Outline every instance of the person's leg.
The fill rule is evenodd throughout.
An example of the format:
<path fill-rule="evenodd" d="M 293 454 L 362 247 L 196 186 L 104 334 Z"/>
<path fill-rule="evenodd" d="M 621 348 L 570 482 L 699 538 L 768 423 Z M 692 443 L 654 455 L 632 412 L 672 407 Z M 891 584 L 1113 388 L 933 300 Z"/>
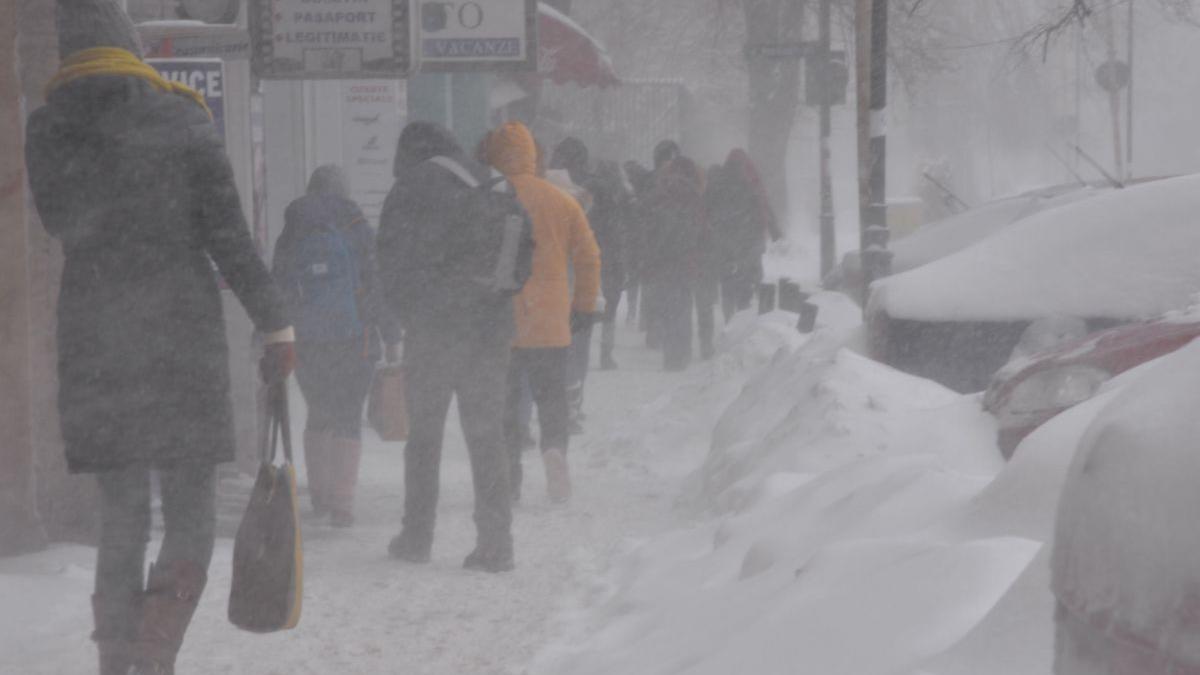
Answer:
<path fill-rule="evenodd" d="M 509 366 L 506 378 L 506 388 L 503 423 L 505 446 L 509 467 L 510 500 L 519 501 L 522 487 L 523 473 L 521 458 L 529 431 L 529 418 L 525 415 L 532 416 L 532 395 L 525 368 L 527 357 L 527 350 L 513 348 L 510 352 Z M 529 401 L 527 406 L 523 403 L 527 396 Z"/>
<path fill-rule="evenodd" d="M 581 433 L 584 415 L 582 409 L 586 379 L 590 363 L 590 347 L 592 339 L 593 327 L 590 326 L 572 335 L 572 343 L 569 349 L 565 383 L 568 408 L 568 425 L 571 433 Z"/>
<path fill-rule="evenodd" d="M 606 305 L 601 328 L 600 352 L 601 358 L 601 370 L 613 370 L 618 367 L 613 357 L 613 353 L 615 346 L 615 329 L 621 297 L 621 292 L 615 292 L 610 297 L 606 297 Z"/>
<path fill-rule="evenodd" d="M 721 302 L 723 318 L 725 323 L 729 323 L 738 310 L 740 291 L 736 278 L 731 274 L 725 274 L 721 280 L 720 285 Z"/>
<path fill-rule="evenodd" d="M 474 518 L 477 529 L 477 543 L 474 551 L 465 562 L 465 566 L 495 572 L 513 568 L 511 497 L 508 450 L 506 443 L 503 420 L 506 401 L 510 354 L 507 342 L 492 340 L 492 344 L 469 345 L 462 355 L 455 389 L 458 400 L 462 428 L 470 456 L 475 497 Z"/>
<path fill-rule="evenodd" d="M 101 675 L 124 675 L 132 664 L 135 655 L 133 650 L 140 616 L 146 548 L 151 524 L 149 469 L 135 467 L 96 475 L 101 493 L 100 515 L 101 527 L 97 558 L 94 594 L 92 600 L 95 624 L 92 638 L 97 642 Z"/>
<path fill-rule="evenodd" d="M 568 409 L 566 397 L 565 377 L 568 355 L 567 347 L 530 350 L 528 370 L 532 392 L 538 407 L 543 461 L 546 470 L 548 490 L 552 501 L 563 502 L 569 499 L 571 491 L 569 472 L 566 461 L 569 442 Z"/>
<path fill-rule="evenodd" d="M 213 464 L 183 464 L 159 472 L 163 518 L 165 529 L 163 543 L 146 585 L 141 621 L 138 631 L 136 663 L 143 669 L 135 672 L 173 673 L 175 659 L 207 582 L 207 570 L 212 557 L 215 535 L 216 470 Z"/>
<path fill-rule="evenodd" d="M 303 438 L 303 449 L 306 479 L 314 515 L 322 516 L 330 510 L 328 502 L 331 480 L 331 456 L 333 451 L 331 402 L 326 383 L 330 373 L 324 366 L 323 350 L 315 345 L 301 343 L 297 345 L 298 357 L 295 375 L 307 408 L 307 415 Z"/>
<path fill-rule="evenodd" d="M 439 336 L 412 335 L 411 331 L 406 342 L 404 357 L 405 371 L 405 389 L 410 428 L 405 450 L 405 506 L 401 533 L 388 545 L 391 556 L 411 562 L 426 562 L 430 557 L 439 491 L 441 454 L 446 416 L 452 395 L 452 372 L 446 341 Z"/>
<path fill-rule="evenodd" d="M 716 300 L 716 280 L 704 279 L 697 284 L 694 296 L 700 347 L 700 357 L 704 360 L 711 359 L 714 353 L 714 336 L 715 332 L 714 307 Z"/>
<path fill-rule="evenodd" d="M 646 346 L 651 349 L 662 349 L 663 335 L 663 325 L 665 305 L 662 298 L 664 286 L 663 282 L 655 281 L 646 285 L 643 292 L 644 299 L 643 304 L 643 312 L 646 322 Z"/>
<path fill-rule="evenodd" d="M 332 525 L 346 528 L 353 524 L 354 501 L 362 451 L 361 441 L 363 408 L 369 391 L 374 369 L 361 342 L 354 341 L 339 346 L 336 372 L 331 374 L 329 386 L 336 395 L 336 400 L 331 406 L 331 437 L 329 469 L 328 504 L 332 514 Z"/>
<path fill-rule="evenodd" d="M 627 302 L 626 322 L 628 326 L 633 326 L 637 324 L 639 316 L 638 307 L 639 309 L 639 298 L 640 284 L 635 281 L 630 283 L 626 291 L 628 297 Z"/>
<path fill-rule="evenodd" d="M 662 301 L 664 305 L 664 369 L 672 371 L 685 370 L 691 358 L 692 323 L 692 297 L 685 283 L 672 283 L 664 285 Z"/>

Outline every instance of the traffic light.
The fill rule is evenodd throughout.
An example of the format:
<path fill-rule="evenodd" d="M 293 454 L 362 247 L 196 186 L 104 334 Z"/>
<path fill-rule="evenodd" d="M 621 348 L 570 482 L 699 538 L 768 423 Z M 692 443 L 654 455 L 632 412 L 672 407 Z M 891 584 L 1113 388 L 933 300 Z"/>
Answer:
<path fill-rule="evenodd" d="M 806 101 L 809 106 L 834 105 L 842 105 L 846 103 L 846 94 L 849 83 L 849 73 L 845 51 L 837 50 L 822 54 L 815 54 L 806 59 Z"/>

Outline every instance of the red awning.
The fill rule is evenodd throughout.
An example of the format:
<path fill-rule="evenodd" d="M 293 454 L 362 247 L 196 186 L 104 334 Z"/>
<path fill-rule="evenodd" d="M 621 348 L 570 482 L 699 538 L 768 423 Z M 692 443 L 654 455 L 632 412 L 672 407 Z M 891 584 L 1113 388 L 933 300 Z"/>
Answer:
<path fill-rule="evenodd" d="M 543 3 L 539 3 L 538 64 L 538 75 L 559 84 L 573 82 L 581 86 L 596 86 L 603 87 L 614 86 L 620 83 L 604 46 L 570 18 L 557 10 Z"/>

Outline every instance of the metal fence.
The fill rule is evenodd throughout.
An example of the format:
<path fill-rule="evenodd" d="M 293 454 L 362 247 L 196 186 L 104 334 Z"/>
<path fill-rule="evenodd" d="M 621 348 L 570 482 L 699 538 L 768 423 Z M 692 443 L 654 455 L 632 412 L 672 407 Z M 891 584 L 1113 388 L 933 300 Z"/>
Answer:
<path fill-rule="evenodd" d="M 535 130 L 542 142 L 551 147 L 564 137 L 575 136 L 584 141 L 597 159 L 622 161 L 632 159 L 648 165 L 655 144 L 666 138 L 685 142 L 690 112 L 690 95 L 682 80 L 624 80 L 620 86 L 604 89 L 548 84 L 543 90 Z"/>

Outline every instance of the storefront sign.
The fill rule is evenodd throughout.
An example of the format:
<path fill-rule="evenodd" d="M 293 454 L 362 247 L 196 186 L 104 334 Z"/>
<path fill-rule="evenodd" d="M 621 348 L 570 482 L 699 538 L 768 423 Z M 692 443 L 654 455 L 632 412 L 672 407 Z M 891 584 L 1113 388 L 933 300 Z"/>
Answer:
<path fill-rule="evenodd" d="M 420 19 L 418 45 L 420 52 L 420 68 L 423 72 L 521 70 L 535 71 L 537 67 L 537 0 L 416 0 Z"/>
<path fill-rule="evenodd" d="M 253 48 L 252 60 L 257 74 L 263 78 L 321 79 L 326 78 L 398 78 L 407 74 L 410 67 L 410 47 L 409 0 L 256 0 L 250 11 Z"/>
<path fill-rule="evenodd" d="M 400 83 L 375 80 L 341 82 L 343 131 L 342 165 L 346 171 L 352 198 L 360 207 L 371 224 L 378 225 L 383 203 L 394 182 L 393 165 L 398 138 L 402 127 L 401 111 L 405 106 L 403 99 L 404 88 Z"/>
<path fill-rule="evenodd" d="M 213 121 L 223 140 L 225 137 L 225 74 L 223 62 L 219 59 L 208 58 L 196 59 L 151 59 L 145 60 L 166 79 L 184 84 L 201 93 L 212 114 Z"/>

